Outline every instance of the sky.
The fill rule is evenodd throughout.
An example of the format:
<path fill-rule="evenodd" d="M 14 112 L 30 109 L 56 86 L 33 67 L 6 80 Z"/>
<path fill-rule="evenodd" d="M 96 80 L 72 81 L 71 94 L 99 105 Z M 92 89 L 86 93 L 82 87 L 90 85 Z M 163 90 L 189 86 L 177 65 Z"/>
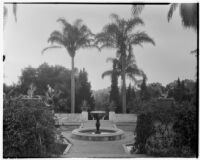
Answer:
<path fill-rule="evenodd" d="M 6 55 L 6 60 L 3 65 L 4 67 L 4 82 L 9 85 L 18 82 L 22 69 L 29 66 L 36 67 L 45 62 L 51 65 L 60 65 L 71 69 L 71 59 L 68 53 L 65 49 L 54 49 L 46 51 L 44 55 L 41 54 L 42 49 L 50 45 L 46 42 L 53 30 L 61 30 L 61 24 L 55 21 L 60 17 L 65 18 L 68 22 L 72 23 L 77 19 L 82 19 L 84 24 L 85 24 L 91 29 L 94 34 L 101 32 L 103 26 L 111 21 L 110 14 L 115 13 L 126 19 L 131 18 L 131 5 L 91 5 L 69 4 L 59 4 L 55 5 L 51 4 L 19 4 L 17 10 L 17 22 L 14 21 L 14 17 L 12 13 L 12 6 L 7 4 L 7 7 L 9 12 L 3 32 L 4 51 Z M 146 5 L 140 17 L 142 18 L 146 25 L 136 27 L 135 32 L 140 31 L 144 31 L 155 40 L 156 45 L 144 44 L 143 47 L 138 46 L 134 46 L 133 50 L 135 55 L 138 66 L 140 68 L 146 73 L 148 79 L 147 83 L 158 82 L 165 85 L 179 78 L 182 79 L 195 79 L 196 67 L 196 57 L 189 52 L 197 48 L 197 36 L 195 31 L 191 29 L 186 29 L 182 26 L 178 8 L 174 13 L 172 20 L 168 23 L 167 18 L 167 14 L 169 9 L 169 5 Z M 75 66 L 79 69 L 85 68 L 88 73 L 88 78 L 91 84 L 93 90 L 101 89 L 109 87 L 111 83 L 110 77 L 101 78 L 101 75 L 104 71 L 112 69 L 112 63 L 107 63 L 106 60 L 109 57 L 115 57 L 116 49 L 105 49 L 100 52 L 96 49 L 81 49 L 77 51 L 75 58 Z M 126 80 L 128 84 L 131 80 Z"/>

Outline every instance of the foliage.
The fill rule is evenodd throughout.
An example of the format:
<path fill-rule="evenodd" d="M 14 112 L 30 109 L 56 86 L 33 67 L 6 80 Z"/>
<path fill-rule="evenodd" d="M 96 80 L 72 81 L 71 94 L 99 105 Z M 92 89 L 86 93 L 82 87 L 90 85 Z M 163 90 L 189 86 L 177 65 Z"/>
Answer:
<path fill-rule="evenodd" d="M 181 3 L 183 4 L 172 3 L 170 6 L 170 8 L 168 12 L 168 21 L 170 21 L 173 15 L 173 14 L 177 7 L 179 7 L 179 11 L 181 18 L 183 26 L 187 28 L 188 27 L 189 27 L 193 28 L 196 32 L 197 28 L 197 7 L 198 9 L 197 3 Z"/>
<path fill-rule="evenodd" d="M 153 121 L 152 123 L 152 115 L 146 116 L 148 115 L 143 114 L 139 114 L 141 115 L 138 115 L 137 124 L 135 131 L 136 135 L 136 137 L 134 145 L 136 149 L 137 153 L 144 153 L 146 152 L 145 145 L 148 137 L 152 134 L 153 134 L 154 131 L 152 125 Z"/>
<path fill-rule="evenodd" d="M 142 85 L 141 83 L 140 97 L 142 101 L 145 101 L 150 99 L 150 94 L 147 88 L 146 82 L 146 78 L 143 78 Z"/>
<path fill-rule="evenodd" d="M 182 104 L 179 109 L 176 113 L 176 117 L 175 122 L 173 128 L 176 134 L 175 142 L 175 146 L 180 149 L 183 147 L 189 147 L 191 153 L 197 153 L 197 137 L 197 126 L 196 121 L 197 123 L 197 119 L 196 115 L 197 115 L 196 111 L 196 107 L 187 102 L 186 102 Z"/>
<path fill-rule="evenodd" d="M 194 156 L 196 153 L 197 140 L 196 127 L 196 114 L 195 107 L 188 103 L 184 103 L 184 105 L 174 104 L 171 100 L 163 99 L 159 99 L 157 100 L 153 100 L 143 103 L 142 108 L 138 116 L 137 124 L 135 132 L 136 133 L 135 150 L 138 153 L 144 153 L 155 156 L 174 157 L 189 156 Z"/>
<path fill-rule="evenodd" d="M 3 115 L 3 156 L 8 158 L 29 157 L 47 157 L 51 156 L 52 151 L 55 140 L 55 132 L 53 115 L 51 111 L 45 107 L 44 103 L 38 100 L 12 99 L 14 100 L 7 100 L 7 102 L 4 102 Z"/>
<path fill-rule="evenodd" d="M 93 111 L 95 103 L 94 102 L 94 98 L 92 94 L 90 82 L 89 84 L 88 79 L 88 75 L 84 68 L 82 69 L 84 70 L 80 70 L 78 79 L 77 80 L 76 100 L 76 113 L 80 113 L 81 111 L 81 107 L 83 106 L 81 106 L 84 100 L 86 100 L 88 105 L 89 105 L 91 111 L 92 109 Z"/>
<path fill-rule="evenodd" d="M 174 98 L 176 102 L 180 103 L 186 101 L 191 101 L 192 99 L 192 97 L 194 97 L 196 93 L 195 92 L 195 87 L 196 89 L 195 83 L 194 81 L 188 80 L 184 80 L 180 81 L 179 77 L 178 80 L 174 82 L 169 84 L 166 86 L 168 93 L 168 97 L 170 98 Z"/>
<path fill-rule="evenodd" d="M 95 91 L 94 90 L 93 96 L 94 94 L 95 104 L 95 109 L 103 110 L 107 110 L 109 105 L 109 96 L 110 88 L 105 88 L 107 89 L 102 89 Z"/>
<path fill-rule="evenodd" d="M 21 74 L 19 83 L 16 85 L 8 86 L 4 83 L 4 94 L 12 96 L 27 95 L 27 91 L 30 85 L 32 84 L 36 87 L 35 94 L 36 95 L 45 96 L 49 85 L 54 91 L 52 97 L 52 103 L 54 107 L 55 112 L 63 112 L 68 113 L 72 110 L 70 108 L 71 100 L 71 96 L 70 91 L 71 87 L 70 83 L 71 79 L 71 71 L 63 67 L 58 65 L 54 66 L 51 66 L 46 63 L 45 63 L 36 68 L 30 67 L 30 66 L 22 70 L 22 74 Z M 91 107 L 94 107 L 94 100 L 92 95 L 91 86 L 89 82 L 88 83 L 87 73 L 84 69 L 79 72 L 76 68 L 76 93 L 77 99 L 76 103 L 77 109 L 76 107 L 76 112 L 80 112 L 81 111 L 80 106 L 83 100 L 86 99 Z"/>
<path fill-rule="evenodd" d="M 113 21 L 110 23 L 104 26 L 103 30 L 101 33 L 97 34 L 95 38 L 96 40 L 95 44 L 98 45 L 100 50 L 104 48 L 113 48 L 117 49 L 117 53 L 119 58 L 121 59 L 121 63 L 122 67 L 121 66 L 122 74 L 122 106 L 124 114 L 126 111 L 126 81 L 125 72 L 126 64 L 125 62 L 128 54 L 126 53 L 132 53 L 132 46 L 134 45 L 138 45 L 142 46 L 143 43 L 150 43 L 154 45 L 155 45 L 155 43 L 152 38 L 151 38 L 144 32 L 137 32 L 133 33 L 134 28 L 139 25 L 143 25 L 144 23 L 141 18 L 137 17 L 136 17 L 126 20 L 124 18 L 120 18 L 117 14 L 112 14 L 111 17 Z"/>
<path fill-rule="evenodd" d="M 48 49 L 65 47 L 64 48 L 66 49 L 70 56 L 72 61 L 71 64 L 71 108 L 71 112 L 74 113 L 75 111 L 75 75 L 74 62 L 74 58 L 76 54 L 77 50 L 78 50 L 82 48 L 93 47 L 92 42 L 94 41 L 92 32 L 90 30 L 87 26 L 83 24 L 81 19 L 77 19 L 72 25 L 63 18 L 60 18 L 56 21 L 61 23 L 63 27 L 62 26 L 62 31 L 54 30 L 50 35 L 48 42 L 52 44 L 57 44 L 57 46 L 54 46 L 52 45 L 43 49 L 42 53 Z"/>
<path fill-rule="evenodd" d="M 117 113 L 120 113 L 121 111 L 119 100 L 119 94 L 118 81 L 118 77 L 116 71 L 116 61 L 113 61 L 113 67 L 111 79 L 111 87 L 109 101 L 114 103 L 116 106 L 117 107 L 116 110 Z"/>

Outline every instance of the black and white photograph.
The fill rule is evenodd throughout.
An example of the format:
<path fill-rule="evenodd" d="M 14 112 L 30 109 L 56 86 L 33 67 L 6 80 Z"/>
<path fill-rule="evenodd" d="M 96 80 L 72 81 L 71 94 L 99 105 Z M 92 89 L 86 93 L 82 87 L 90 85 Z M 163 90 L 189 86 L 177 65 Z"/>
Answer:
<path fill-rule="evenodd" d="M 3 158 L 162 158 L 198 158 L 199 126 L 199 18 L 199 3 L 194 1 L 181 3 L 157 2 L 122 2 L 117 1 L 99 2 L 90 1 L 86 2 L 20 1 L 4 1 L 2 8 L 3 21 L 2 36 L 3 41 L 2 60 L 3 71 L 2 94 L 2 128 Z"/>

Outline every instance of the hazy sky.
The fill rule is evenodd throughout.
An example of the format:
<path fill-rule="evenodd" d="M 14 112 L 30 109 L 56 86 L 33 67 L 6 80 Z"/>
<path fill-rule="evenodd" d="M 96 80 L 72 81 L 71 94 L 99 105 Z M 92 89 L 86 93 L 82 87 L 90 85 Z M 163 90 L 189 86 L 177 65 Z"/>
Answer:
<path fill-rule="evenodd" d="M 81 18 L 86 25 L 91 29 L 93 33 L 97 33 L 101 31 L 103 26 L 110 21 L 109 14 L 115 13 L 125 18 L 131 18 L 131 5 L 80 5 L 60 4 L 56 5 L 46 4 L 18 4 L 17 15 L 18 20 L 15 24 L 11 6 L 7 5 L 9 13 L 4 31 L 4 51 L 6 54 L 6 60 L 4 63 L 4 81 L 8 84 L 17 83 L 22 69 L 28 66 L 36 67 L 45 62 L 51 65 L 61 65 L 68 68 L 71 68 L 71 59 L 65 49 L 56 49 L 48 50 L 43 56 L 41 53 L 42 49 L 48 46 L 47 39 L 52 31 L 61 29 L 61 25 L 55 21 L 60 17 L 63 17 L 71 23 L 75 20 Z M 140 46 L 134 47 L 134 52 L 138 66 L 147 74 L 148 79 L 148 83 L 155 82 L 159 82 L 164 85 L 178 78 L 183 79 L 187 78 L 190 79 L 195 79 L 196 60 L 195 56 L 190 54 L 190 51 L 196 49 L 197 40 L 196 39 L 196 33 L 191 29 L 187 29 L 183 28 L 179 14 L 179 10 L 177 9 L 173 16 L 173 17 L 169 24 L 167 20 L 168 5 L 147 5 L 143 11 L 141 17 L 145 23 L 145 26 L 138 26 L 135 31 L 145 31 L 156 41 L 156 46 L 152 46 L 151 44 L 144 44 L 142 49 Z M 80 69 L 85 68 L 88 73 L 88 77 L 93 90 L 104 88 L 110 86 L 110 78 L 108 77 L 102 79 L 101 75 L 104 71 L 112 68 L 112 63 L 106 63 L 106 57 L 115 57 L 116 49 L 106 49 L 99 52 L 95 49 L 81 49 L 76 53 L 75 62 L 75 66 Z"/>

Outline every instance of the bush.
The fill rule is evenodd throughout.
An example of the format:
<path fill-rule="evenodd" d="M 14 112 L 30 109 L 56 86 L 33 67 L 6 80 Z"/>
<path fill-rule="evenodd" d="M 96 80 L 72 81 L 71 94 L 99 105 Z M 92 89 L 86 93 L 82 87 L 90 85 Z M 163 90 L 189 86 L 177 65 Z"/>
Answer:
<path fill-rule="evenodd" d="M 152 101 L 144 103 L 142 107 L 141 106 L 142 110 L 138 116 L 137 124 L 135 132 L 136 133 L 136 137 L 134 145 L 135 150 L 138 153 L 145 153 L 150 155 L 164 157 L 162 156 L 169 157 L 189 157 L 193 156 L 197 153 L 196 150 L 197 143 L 196 113 L 195 107 L 188 103 L 184 103 L 183 105 L 175 105 L 161 102 L 152 100 Z"/>
<path fill-rule="evenodd" d="M 182 148 L 184 147 L 183 151 L 185 155 L 190 156 L 198 153 L 197 150 L 197 123 L 196 125 L 197 119 L 196 114 L 196 110 L 195 106 L 190 104 L 191 103 L 186 102 L 186 103 L 181 104 L 179 109 L 176 113 L 176 116 L 173 128 L 176 134 L 175 141 L 175 146 L 181 150 L 180 152 L 182 152 Z"/>
<path fill-rule="evenodd" d="M 4 103 L 3 114 L 3 157 L 6 158 L 30 157 L 51 157 L 51 150 L 55 142 L 55 138 L 54 121 L 52 111 L 45 107 L 44 103 L 38 100 L 15 99 L 16 100 L 10 100 Z"/>

